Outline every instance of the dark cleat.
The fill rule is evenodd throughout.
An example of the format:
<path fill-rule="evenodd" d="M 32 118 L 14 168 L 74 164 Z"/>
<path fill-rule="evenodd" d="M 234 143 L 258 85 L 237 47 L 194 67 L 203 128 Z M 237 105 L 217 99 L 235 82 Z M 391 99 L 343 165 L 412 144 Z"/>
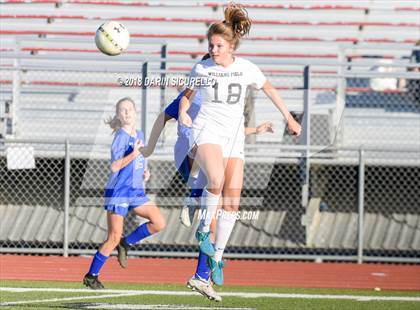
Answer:
<path fill-rule="evenodd" d="M 98 276 L 94 276 L 89 274 L 87 274 L 84 276 L 83 283 L 85 286 L 94 290 L 97 290 L 104 289 L 104 287 L 102 283 L 98 280 Z"/>
<path fill-rule="evenodd" d="M 127 254 L 129 247 L 129 245 L 125 242 L 124 238 L 121 238 L 120 242 L 117 247 L 117 252 L 118 252 L 117 256 L 118 260 L 119 263 L 122 268 L 126 268 L 128 264 L 127 259 Z"/>

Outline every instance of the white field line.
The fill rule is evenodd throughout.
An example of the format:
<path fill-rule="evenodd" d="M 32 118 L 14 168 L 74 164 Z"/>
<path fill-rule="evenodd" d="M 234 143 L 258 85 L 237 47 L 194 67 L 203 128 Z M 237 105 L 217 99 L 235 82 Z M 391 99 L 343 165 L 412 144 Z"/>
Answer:
<path fill-rule="evenodd" d="M 8 302 L 4 302 L 0 303 L 0 306 L 18 305 L 21 304 L 43 303 L 48 302 L 59 302 L 77 300 L 91 299 L 112 298 L 118 297 L 133 296 L 138 295 L 136 294 L 131 293 L 121 294 L 117 294 L 113 293 L 115 294 L 102 295 L 98 295 L 82 296 L 77 297 L 57 298 L 46 299 L 28 300 L 20 301 Z"/>
<path fill-rule="evenodd" d="M 113 310 L 111 309 L 126 310 L 153 310 L 151 309 L 160 310 L 164 309 L 169 310 L 221 310 L 219 309 L 228 310 L 257 310 L 254 308 L 231 308 L 209 307 L 191 306 L 183 304 L 176 305 L 170 304 L 146 304 L 142 305 L 136 304 L 110 304 L 98 303 L 94 303 L 88 306 L 84 306 L 84 309 L 106 309 Z"/>
<path fill-rule="evenodd" d="M 147 295 L 197 296 L 197 292 L 183 291 L 148 290 L 113 290 L 109 289 L 94 291 L 90 289 L 73 289 L 51 288 L 24 288 L 0 287 L 0 291 L 14 292 L 18 293 L 27 292 L 58 292 L 81 293 L 89 293 L 108 294 L 104 295 L 75 297 L 50 299 L 40 300 L 41 299 L 33 300 L 21 301 L 2 303 L 0 305 L 26 304 L 36 302 L 38 303 L 43 302 L 77 300 L 88 299 L 117 297 L 124 296 Z M 396 296 L 380 296 L 346 295 L 316 294 L 295 294 L 273 293 L 262 293 L 240 292 L 224 292 L 219 294 L 223 296 L 246 298 L 283 298 L 306 299 L 338 299 L 345 300 L 368 301 L 397 301 L 420 302 L 420 297 Z"/>

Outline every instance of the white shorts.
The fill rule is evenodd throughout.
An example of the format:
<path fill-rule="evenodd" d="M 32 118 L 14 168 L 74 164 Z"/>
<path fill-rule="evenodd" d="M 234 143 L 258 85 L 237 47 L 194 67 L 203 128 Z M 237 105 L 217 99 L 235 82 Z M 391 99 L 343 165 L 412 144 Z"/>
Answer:
<path fill-rule="evenodd" d="M 201 129 L 193 128 L 190 137 L 190 148 L 193 148 L 195 144 L 198 146 L 204 144 L 216 144 L 221 146 L 223 158 L 239 158 L 244 160 L 244 144 L 245 140 L 244 129 L 240 128 L 238 133 L 232 137 L 228 137 L 221 135 L 213 130 L 205 128 Z"/>

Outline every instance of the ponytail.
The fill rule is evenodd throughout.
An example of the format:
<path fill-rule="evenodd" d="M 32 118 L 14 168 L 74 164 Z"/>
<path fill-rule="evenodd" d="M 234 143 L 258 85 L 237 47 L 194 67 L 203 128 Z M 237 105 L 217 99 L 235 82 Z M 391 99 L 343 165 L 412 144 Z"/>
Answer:
<path fill-rule="evenodd" d="M 232 28 L 233 33 L 235 37 L 241 38 L 249 33 L 251 26 L 251 21 L 248 16 L 248 14 L 244 7 L 240 4 L 230 3 L 227 7 L 224 12 L 225 19 L 223 23 Z"/>
<path fill-rule="evenodd" d="M 122 127 L 122 124 L 120 120 L 117 116 L 118 115 L 114 115 L 114 117 L 109 117 L 105 120 L 105 124 L 109 125 L 112 130 L 113 130 L 112 132 L 113 134 L 117 131 Z"/>
<path fill-rule="evenodd" d="M 234 45 L 235 51 L 239 45 L 241 38 L 249 33 L 252 24 L 247 12 L 243 6 L 239 4 L 231 3 L 226 7 L 224 12 L 225 20 L 222 22 L 215 23 L 211 25 L 207 33 L 207 37 L 209 41 L 213 35 L 218 35 L 222 36 L 225 40 Z"/>

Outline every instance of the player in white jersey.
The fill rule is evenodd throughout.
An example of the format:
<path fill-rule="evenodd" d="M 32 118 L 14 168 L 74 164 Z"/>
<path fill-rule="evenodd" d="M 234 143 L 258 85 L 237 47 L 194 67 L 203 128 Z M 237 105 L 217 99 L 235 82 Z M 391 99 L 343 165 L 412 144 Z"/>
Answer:
<path fill-rule="evenodd" d="M 243 160 L 244 125 L 244 108 L 246 92 L 248 86 L 252 86 L 260 90 L 266 81 L 265 77 L 259 68 L 247 60 L 236 56 L 232 63 L 227 67 L 216 65 L 213 59 L 209 59 L 196 64 L 193 69 L 191 79 L 208 78 L 214 79 L 211 87 L 201 87 L 200 90 L 202 98 L 202 106 L 196 118 L 192 124 L 192 144 L 200 145 L 205 144 L 218 144 L 222 146 L 223 158 L 240 158 Z"/>
<path fill-rule="evenodd" d="M 185 92 L 180 104 L 179 117 L 179 122 L 184 125 L 192 127 L 190 145 L 197 161 L 207 177 L 208 182 L 202 197 L 201 205 L 203 216 L 196 234 L 201 251 L 211 257 L 209 263 L 212 269 L 212 280 L 219 285 L 223 284 L 222 257 L 225 248 L 236 221 L 235 211 L 238 211 L 243 178 L 244 162 L 243 154 L 244 148 L 244 125 L 243 114 L 246 88 L 250 86 L 258 89 L 262 89 L 280 111 L 285 119 L 289 129 L 293 133 L 299 136 L 301 128 L 291 115 L 278 93 L 256 65 L 244 59 L 234 56 L 234 52 L 237 48 L 241 37 L 250 32 L 251 22 L 245 10 L 239 5 L 231 4 L 225 10 L 225 20 L 211 25 L 207 33 L 209 54 L 212 58 L 195 64 L 190 76 L 200 82 L 199 78 L 213 78 L 213 85 L 200 85 L 196 84 Z M 190 104 L 189 99 L 195 88 L 200 88 L 200 93 L 202 97 L 202 106 L 196 118 L 193 122 L 187 113 Z M 223 212 L 217 220 L 216 239 L 214 248 L 209 239 L 209 227 L 222 195 L 222 202 Z"/>

